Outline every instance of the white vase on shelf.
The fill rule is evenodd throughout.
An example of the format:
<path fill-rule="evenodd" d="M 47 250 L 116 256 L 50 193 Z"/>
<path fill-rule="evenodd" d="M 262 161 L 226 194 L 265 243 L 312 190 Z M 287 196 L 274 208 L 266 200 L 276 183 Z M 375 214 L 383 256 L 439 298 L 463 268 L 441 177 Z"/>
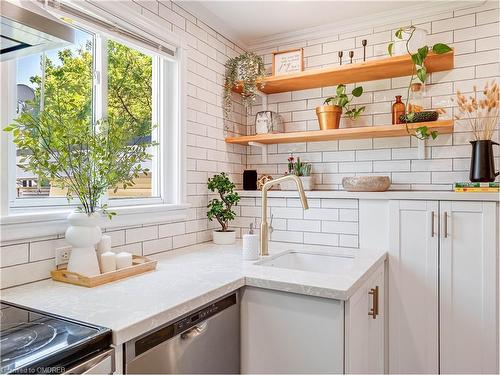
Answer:
<path fill-rule="evenodd" d="M 100 274 L 99 263 L 95 249 L 95 245 L 100 241 L 102 234 L 99 224 L 100 220 L 100 215 L 96 213 L 90 215 L 80 212 L 73 212 L 69 214 L 68 219 L 70 225 L 67 229 L 65 235 L 66 240 L 72 247 L 67 269 L 68 271 L 77 273 L 86 276 L 94 276 Z"/>

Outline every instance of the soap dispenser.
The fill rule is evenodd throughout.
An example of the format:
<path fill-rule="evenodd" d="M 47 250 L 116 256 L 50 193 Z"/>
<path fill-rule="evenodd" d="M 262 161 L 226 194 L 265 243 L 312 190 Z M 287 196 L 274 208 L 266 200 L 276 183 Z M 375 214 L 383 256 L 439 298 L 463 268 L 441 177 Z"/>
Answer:
<path fill-rule="evenodd" d="M 260 244 L 258 235 L 254 234 L 254 230 L 253 223 L 250 222 L 249 233 L 243 235 L 243 260 L 259 260 L 259 248 Z"/>

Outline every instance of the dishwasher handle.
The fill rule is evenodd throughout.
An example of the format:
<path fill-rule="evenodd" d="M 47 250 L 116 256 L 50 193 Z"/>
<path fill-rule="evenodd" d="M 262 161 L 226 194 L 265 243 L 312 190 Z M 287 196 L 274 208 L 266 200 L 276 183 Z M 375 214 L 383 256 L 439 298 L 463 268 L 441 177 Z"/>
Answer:
<path fill-rule="evenodd" d="M 208 321 L 205 321 L 201 323 L 192 328 L 187 331 L 182 333 L 181 335 L 181 339 L 184 340 L 188 340 L 199 336 L 203 334 L 207 330 L 208 326 Z"/>

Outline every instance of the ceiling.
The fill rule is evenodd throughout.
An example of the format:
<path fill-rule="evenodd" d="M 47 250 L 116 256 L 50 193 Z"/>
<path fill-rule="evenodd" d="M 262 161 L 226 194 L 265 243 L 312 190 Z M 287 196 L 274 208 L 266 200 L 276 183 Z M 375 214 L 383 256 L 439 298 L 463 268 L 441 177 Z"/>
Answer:
<path fill-rule="evenodd" d="M 410 1 L 404 0 L 394 1 L 382 1 L 374 0 L 370 1 L 344 0 L 316 1 L 317 0 L 288 1 L 266 0 L 242 1 L 234 0 L 230 1 L 194 0 L 184 1 L 180 0 L 182 6 L 211 25 L 223 26 L 233 37 L 248 45 L 252 44 L 260 39 L 273 35 L 287 33 L 319 26 L 339 23 L 346 24 L 351 19 L 379 14 L 396 8 L 399 13 L 406 8 L 411 8 L 417 6 L 422 7 L 432 3 L 436 4 L 440 1 Z"/>

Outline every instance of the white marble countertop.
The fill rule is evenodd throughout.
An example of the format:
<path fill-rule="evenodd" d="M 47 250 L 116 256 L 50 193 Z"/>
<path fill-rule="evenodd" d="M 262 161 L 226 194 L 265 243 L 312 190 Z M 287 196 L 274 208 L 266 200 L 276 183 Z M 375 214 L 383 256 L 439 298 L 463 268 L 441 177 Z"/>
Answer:
<path fill-rule="evenodd" d="M 500 202 L 500 193 L 490 192 L 480 193 L 482 192 L 470 192 L 466 193 L 462 192 L 446 191 L 401 191 L 391 190 L 383 192 L 351 192 L 340 190 L 315 190 L 311 191 L 305 191 L 308 198 L 350 199 L 383 200 L 443 200 L 466 201 L 491 201 Z M 290 191 L 272 190 L 267 193 L 271 197 L 297 197 L 297 191 Z M 243 197 L 261 197 L 261 191 L 238 190 L 238 194 Z"/>
<path fill-rule="evenodd" d="M 127 341 L 246 285 L 254 286 L 328 298 L 347 300 L 357 288 L 386 258 L 386 252 L 382 250 L 365 250 L 303 246 L 299 247 L 309 251 L 328 251 L 329 254 L 354 255 L 353 266 L 334 275 L 255 265 L 255 261 L 242 261 L 241 242 L 234 245 L 217 246 L 212 243 L 205 243 L 165 253 L 157 257 L 159 261 L 156 271 L 93 288 L 86 288 L 47 280 L 3 290 L 1 296 L 2 300 L 78 320 L 107 327 L 113 330 L 113 343 L 118 345 Z M 290 244 L 272 243 L 270 251 L 271 255 L 291 249 Z"/>

